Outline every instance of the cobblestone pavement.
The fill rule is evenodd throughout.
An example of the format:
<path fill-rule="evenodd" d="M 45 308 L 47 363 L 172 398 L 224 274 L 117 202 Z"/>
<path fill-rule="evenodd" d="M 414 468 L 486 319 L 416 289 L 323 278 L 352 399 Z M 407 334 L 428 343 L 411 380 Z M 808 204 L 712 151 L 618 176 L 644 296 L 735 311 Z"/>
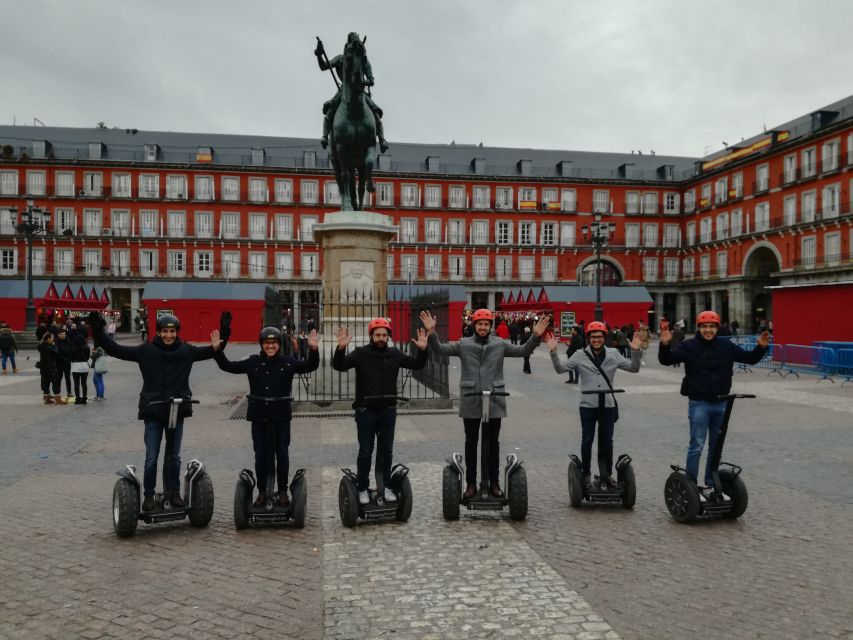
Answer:
<path fill-rule="evenodd" d="M 139 375 L 133 364 L 110 361 L 105 402 L 66 407 L 42 406 L 34 362 L 22 353 L 20 375 L 0 377 L 0 515 L 0 638 L 503 638 L 681 638 L 700 634 L 707 638 L 853 638 L 853 385 L 771 377 L 761 370 L 736 375 L 736 390 L 758 394 L 758 399 L 737 402 L 724 458 L 743 466 L 750 508 L 739 521 L 710 520 L 687 526 L 673 523 L 663 504 L 663 484 L 671 463 L 682 464 L 687 441 L 686 400 L 676 393 L 682 371 L 657 366 L 653 350 L 639 375 L 619 373 L 615 385 L 624 389 L 614 451 L 631 453 L 639 487 L 636 508 L 568 507 L 566 457 L 580 446 L 576 388 L 554 373 L 543 346 L 532 357 L 533 375 L 521 374 L 521 361 L 506 364 L 510 416 L 502 425 L 502 453 L 517 452 L 525 460 L 530 486 L 530 512 L 526 522 L 511 523 L 506 515 L 463 513 L 459 522 L 445 523 L 440 514 L 440 476 L 444 458 L 463 447 L 460 419 L 453 415 L 399 416 L 394 459 L 411 465 L 415 507 L 409 523 L 363 523 L 345 530 L 337 514 L 339 468 L 355 465 L 355 429 L 348 419 L 302 419 L 294 421 L 291 468 L 308 468 L 309 506 L 306 528 L 272 527 L 235 532 L 232 517 L 233 487 L 240 469 L 253 464 L 247 424 L 229 420 L 231 399 L 245 391 L 245 377 L 223 374 L 209 361 L 195 366 L 191 385 L 202 403 L 185 429 L 183 456 L 203 459 L 215 484 L 216 506 L 210 527 L 195 530 L 187 522 L 140 527 L 135 538 L 117 539 L 112 532 L 110 502 L 115 471 L 129 462 L 142 467 L 142 425 L 134 418 Z M 231 358 L 250 353 L 250 346 L 229 346 Z"/>

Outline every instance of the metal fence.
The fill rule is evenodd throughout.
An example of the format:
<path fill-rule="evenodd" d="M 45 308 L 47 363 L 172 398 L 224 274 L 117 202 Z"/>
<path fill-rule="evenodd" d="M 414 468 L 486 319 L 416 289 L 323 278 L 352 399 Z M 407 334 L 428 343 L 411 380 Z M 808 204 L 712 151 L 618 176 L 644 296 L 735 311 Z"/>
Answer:
<path fill-rule="evenodd" d="M 373 298 L 347 293 L 327 295 L 319 304 L 314 315 L 317 319 L 316 326 L 321 335 L 320 354 L 320 366 L 316 371 L 298 376 L 293 388 L 294 411 L 308 411 L 319 408 L 346 409 L 354 402 L 356 391 L 356 369 L 343 372 L 332 369 L 332 360 L 337 344 L 337 332 L 342 326 L 347 329 L 351 339 L 348 351 L 369 343 L 367 325 L 372 318 L 383 317 L 389 319 L 392 327 L 392 345 L 413 357 L 418 349 L 411 341 L 420 326 L 419 313 L 428 308 L 438 319 L 437 330 L 440 335 L 446 335 L 448 315 L 448 295 L 445 289 L 420 290 L 407 296 L 395 295 Z M 415 409 L 439 408 L 448 409 L 452 408 L 448 379 L 448 359 L 430 351 L 428 363 L 422 370 L 400 369 L 396 389 L 398 394 L 409 399 L 405 406 Z"/>
<path fill-rule="evenodd" d="M 799 377 L 800 373 L 807 374 L 820 375 L 819 381 L 825 379 L 832 380 L 831 376 L 835 370 L 835 353 L 831 348 L 800 345 L 783 345 L 783 363 L 782 368 L 785 372 L 783 378 L 791 374 Z"/>
<path fill-rule="evenodd" d="M 842 385 L 847 382 L 853 382 L 853 349 L 837 349 L 836 354 L 837 360 L 836 364 L 838 376 L 844 376 L 844 381 L 842 381 Z"/>

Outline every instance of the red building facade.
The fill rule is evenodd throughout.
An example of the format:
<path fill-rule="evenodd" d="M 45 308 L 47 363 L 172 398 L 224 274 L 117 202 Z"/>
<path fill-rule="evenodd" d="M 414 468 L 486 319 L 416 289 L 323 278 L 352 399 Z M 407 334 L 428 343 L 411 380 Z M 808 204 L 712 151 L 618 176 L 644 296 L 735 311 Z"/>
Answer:
<path fill-rule="evenodd" d="M 367 208 L 390 215 L 400 228 L 388 255 L 389 281 L 465 285 L 470 305 L 495 307 L 503 291 L 516 287 L 593 282 L 599 264 L 603 284 L 645 285 L 654 299 L 654 315 L 691 318 L 699 308 L 713 308 L 747 328 L 756 317 L 772 318 L 771 286 L 851 279 L 853 228 L 853 96 L 705 158 L 492 148 L 479 146 L 398 144 L 379 158 L 375 173 L 376 189 Z M 128 325 L 131 311 L 139 308 L 145 283 L 154 279 L 265 282 L 282 292 L 287 313 L 299 324 L 308 308 L 316 313 L 323 259 L 312 228 L 340 203 L 327 156 L 313 140 L 115 130 L 0 126 L 0 278 L 20 279 L 25 274 L 26 243 L 16 232 L 7 210 L 24 208 L 29 200 L 52 213 L 48 234 L 33 239 L 34 276 L 107 287 L 115 308 L 124 308 Z M 598 214 L 614 228 L 597 264 L 586 229 Z"/>

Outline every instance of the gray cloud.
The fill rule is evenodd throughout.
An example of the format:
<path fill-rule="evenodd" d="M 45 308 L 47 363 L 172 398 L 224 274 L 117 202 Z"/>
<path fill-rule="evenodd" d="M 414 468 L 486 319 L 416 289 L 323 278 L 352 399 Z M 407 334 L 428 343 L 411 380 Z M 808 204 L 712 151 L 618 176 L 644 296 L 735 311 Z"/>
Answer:
<path fill-rule="evenodd" d="M 377 82 L 373 96 L 385 110 L 386 131 L 391 141 L 484 143 L 488 145 L 608 151 L 655 150 L 662 154 L 695 156 L 752 135 L 850 94 L 844 82 L 853 51 L 849 30 L 853 5 L 845 0 L 823 0 L 818 4 L 787 0 L 708 2 L 605 0 L 596 2 L 473 0 L 330 2 L 323 3 L 148 0 L 144 2 L 83 0 L 73 2 L 12 0 L 4 3 L 4 36 L 0 42 L 4 87 L 0 122 L 32 124 L 34 116 L 52 126 L 92 126 L 99 121 L 125 128 L 319 137 L 322 103 L 335 92 L 331 79 L 317 68 L 312 52 L 317 34 L 331 54 L 339 51 L 349 30 L 365 34 Z"/>

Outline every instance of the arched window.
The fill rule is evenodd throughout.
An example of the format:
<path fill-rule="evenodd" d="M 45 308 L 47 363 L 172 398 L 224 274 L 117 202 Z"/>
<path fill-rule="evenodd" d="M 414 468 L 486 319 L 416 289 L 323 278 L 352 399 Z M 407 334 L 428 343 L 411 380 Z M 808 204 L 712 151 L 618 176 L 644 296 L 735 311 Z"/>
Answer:
<path fill-rule="evenodd" d="M 619 270 L 611 263 L 605 260 L 600 260 L 601 276 L 601 286 L 614 286 L 622 282 Z M 595 285 L 597 276 L 596 271 L 597 263 L 593 261 L 584 266 L 581 272 L 580 280 L 581 284 L 588 285 Z"/>

